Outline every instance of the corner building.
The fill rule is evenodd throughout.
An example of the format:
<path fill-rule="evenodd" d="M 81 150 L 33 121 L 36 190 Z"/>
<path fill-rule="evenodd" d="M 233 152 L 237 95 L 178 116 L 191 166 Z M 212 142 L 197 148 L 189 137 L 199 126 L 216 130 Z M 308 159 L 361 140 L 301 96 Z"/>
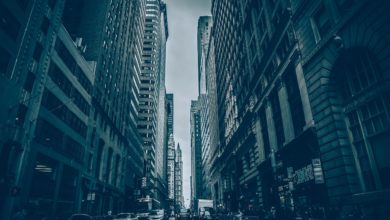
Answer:
<path fill-rule="evenodd" d="M 390 165 L 382 155 L 389 155 L 389 103 L 389 56 L 390 52 L 387 23 L 390 17 L 387 12 L 390 7 L 389 1 L 328 1 L 304 3 L 297 1 L 292 1 L 293 20 L 296 25 L 296 32 L 301 46 L 300 55 L 296 68 L 298 80 L 306 82 L 307 94 L 316 131 L 325 179 L 325 183 L 330 204 L 336 206 L 341 203 L 349 203 L 358 204 L 372 219 L 374 214 L 380 219 L 385 219 L 389 214 L 389 180 L 388 176 Z M 305 25 L 308 20 L 310 25 Z"/>

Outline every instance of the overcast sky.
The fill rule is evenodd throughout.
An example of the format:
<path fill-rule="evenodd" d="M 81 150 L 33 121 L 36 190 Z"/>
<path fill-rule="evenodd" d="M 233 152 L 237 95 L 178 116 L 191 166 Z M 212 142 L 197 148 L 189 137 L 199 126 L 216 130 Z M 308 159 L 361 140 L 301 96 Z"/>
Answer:
<path fill-rule="evenodd" d="M 190 192 L 191 158 L 190 133 L 190 108 L 191 100 L 197 99 L 197 37 L 197 23 L 199 16 L 206 15 L 210 15 L 211 4 L 211 0 L 164 0 L 167 4 L 168 18 L 169 36 L 167 44 L 167 58 L 166 81 L 167 92 L 174 94 L 174 136 L 176 143 L 180 143 L 183 154 L 183 187 L 184 199 L 187 207 L 189 206 Z"/>

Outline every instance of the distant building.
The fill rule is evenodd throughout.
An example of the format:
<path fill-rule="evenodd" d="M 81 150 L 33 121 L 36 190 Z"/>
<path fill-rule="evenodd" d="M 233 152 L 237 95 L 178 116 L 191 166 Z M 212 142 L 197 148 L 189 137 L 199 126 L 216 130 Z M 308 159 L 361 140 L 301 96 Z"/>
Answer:
<path fill-rule="evenodd" d="M 174 210 L 175 188 L 175 143 L 173 137 L 173 135 L 170 135 L 168 142 L 168 149 L 167 156 L 168 154 L 167 161 L 167 172 L 168 190 L 169 210 Z"/>
<path fill-rule="evenodd" d="M 196 200 L 203 197 L 203 192 L 202 194 L 203 186 L 202 166 L 201 131 L 201 123 L 200 116 L 199 105 L 198 101 L 191 101 L 190 123 L 191 145 L 191 167 L 192 185 L 192 189 L 191 196 L 192 204 L 195 204 Z"/>
<path fill-rule="evenodd" d="M 180 145 L 178 142 L 177 147 L 175 153 L 175 179 L 175 189 L 174 187 L 175 194 L 174 198 L 175 202 L 175 207 L 176 211 L 180 211 L 180 209 L 184 207 L 183 187 L 183 168 L 182 151 L 180 147 Z"/>
<path fill-rule="evenodd" d="M 167 133 L 168 137 L 172 134 L 174 133 L 174 95 L 171 93 L 167 93 L 169 94 L 166 94 L 167 118 Z"/>
<path fill-rule="evenodd" d="M 205 94 L 206 92 L 206 84 L 207 80 L 206 75 L 206 67 L 205 69 L 206 61 L 206 57 L 208 49 L 209 40 L 211 32 L 212 21 L 211 16 L 201 16 L 198 20 L 197 42 L 198 64 L 198 94 Z"/>

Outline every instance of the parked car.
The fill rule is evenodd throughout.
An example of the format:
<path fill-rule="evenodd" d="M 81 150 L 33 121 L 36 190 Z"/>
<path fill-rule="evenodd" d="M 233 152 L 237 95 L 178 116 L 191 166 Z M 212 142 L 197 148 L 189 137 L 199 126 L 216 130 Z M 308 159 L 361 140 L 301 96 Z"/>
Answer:
<path fill-rule="evenodd" d="M 143 213 L 138 213 L 136 214 L 138 218 L 138 220 L 149 220 L 149 212 L 141 212 Z"/>
<path fill-rule="evenodd" d="M 84 214 L 74 214 L 68 219 L 71 220 L 92 220 L 92 217 L 90 215 Z"/>
<path fill-rule="evenodd" d="M 160 209 L 161 210 L 152 210 L 149 214 L 149 220 L 163 220 L 164 218 L 164 210 Z"/>
<path fill-rule="evenodd" d="M 121 213 L 117 215 L 116 216 L 114 219 L 115 220 L 138 220 L 138 216 L 134 215 L 136 214 L 130 213 Z"/>

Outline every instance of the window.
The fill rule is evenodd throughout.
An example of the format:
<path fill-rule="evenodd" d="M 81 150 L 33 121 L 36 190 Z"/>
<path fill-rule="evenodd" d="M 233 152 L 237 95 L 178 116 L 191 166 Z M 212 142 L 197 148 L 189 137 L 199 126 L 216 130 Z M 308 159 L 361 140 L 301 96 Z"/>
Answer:
<path fill-rule="evenodd" d="M 17 37 L 21 26 L 19 22 L 18 21 L 8 9 L 1 3 L 0 4 L 0 29 L 4 31 L 7 35 L 14 40 L 16 40 Z"/>
<path fill-rule="evenodd" d="M 19 104 L 19 106 L 17 114 L 15 120 L 16 125 L 20 125 L 19 126 L 23 125 L 24 121 L 25 121 L 25 117 L 28 109 L 26 105 L 22 104 Z"/>
<path fill-rule="evenodd" d="M 346 116 L 347 127 L 350 134 L 352 145 L 356 152 L 355 157 L 359 161 L 360 169 L 366 190 L 371 191 L 380 188 L 390 188 L 390 179 L 388 175 L 390 171 L 390 161 L 383 155 L 390 155 L 390 136 L 389 115 L 390 103 L 388 98 L 389 92 L 375 88 L 382 88 L 381 83 L 381 73 L 372 55 L 365 48 L 353 48 L 343 55 L 347 56 L 336 67 L 336 73 L 338 76 L 339 90 L 343 98 Z M 369 98 L 362 96 L 369 95 Z"/>
<path fill-rule="evenodd" d="M 36 43 L 36 46 L 34 50 L 33 57 L 35 61 L 39 62 L 41 55 L 42 55 L 43 47 L 40 43 Z"/>
<path fill-rule="evenodd" d="M 50 22 L 46 16 L 43 18 L 43 20 L 41 26 L 41 30 L 46 34 L 47 34 L 50 24 Z"/>
<path fill-rule="evenodd" d="M 93 154 L 91 153 L 89 153 L 88 160 L 88 171 L 91 172 L 93 168 Z"/>
<path fill-rule="evenodd" d="M 278 149 L 282 148 L 285 140 L 283 127 L 283 123 L 282 121 L 280 104 L 277 90 L 274 90 L 270 97 L 270 100 L 272 108 L 273 114 L 273 118 L 275 126 L 275 129 L 277 140 Z"/>
<path fill-rule="evenodd" d="M 291 111 L 292 118 L 293 122 L 295 136 L 297 136 L 302 132 L 306 122 L 305 121 L 302 102 L 297 79 L 296 74 L 294 69 L 291 65 L 284 78 L 286 86 L 290 108 L 289 111 Z"/>
<path fill-rule="evenodd" d="M 26 80 L 25 81 L 24 86 L 23 88 L 27 91 L 31 93 L 35 80 L 35 77 L 33 73 L 29 71 L 27 74 Z"/>
<path fill-rule="evenodd" d="M 315 38 L 316 42 L 319 42 L 330 30 L 332 26 L 331 20 L 329 15 L 325 7 L 323 6 L 321 6 L 319 10 L 315 13 L 312 19 L 312 24 Z"/>

